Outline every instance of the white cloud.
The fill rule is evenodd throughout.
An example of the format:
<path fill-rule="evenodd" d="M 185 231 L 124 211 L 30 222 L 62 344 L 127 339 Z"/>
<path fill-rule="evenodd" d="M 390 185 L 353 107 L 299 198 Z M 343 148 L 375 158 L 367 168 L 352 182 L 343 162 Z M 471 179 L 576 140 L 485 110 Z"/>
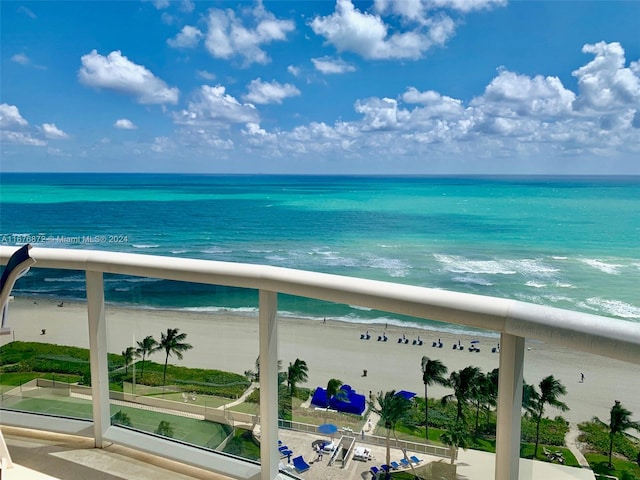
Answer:
<path fill-rule="evenodd" d="M 265 64 L 271 60 L 261 46 L 274 42 L 286 40 L 286 34 L 296 29 L 293 21 L 277 19 L 272 13 L 265 10 L 262 4 L 258 3 L 253 9 L 245 9 L 240 12 L 241 18 L 232 10 L 210 9 L 208 19 L 208 30 L 206 34 L 205 46 L 209 53 L 216 58 L 228 59 L 237 56 L 243 57 L 246 66 L 252 63 Z M 253 25 L 246 26 L 245 21 Z"/>
<path fill-rule="evenodd" d="M 216 79 L 216 75 L 213 73 L 203 70 L 197 70 L 196 75 L 200 78 L 211 81 Z"/>
<path fill-rule="evenodd" d="M 281 104 L 283 100 L 289 97 L 300 95 L 300 91 L 292 84 L 281 84 L 276 81 L 268 82 L 264 82 L 259 78 L 252 81 L 248 87 L 248 93 L 243 97 L 248 101 L 259 104 L 272 104 L 274 103 Z"/>
<path fill-rule="evenodd" d="M 374 0 L 375 10 L 381 13 L 388 11 L 407 19 L 417 21 L 425 21 L 430 10 L 443 9 L 448 9 L 466 13 L 476 10 L 490 9 L 496 6 L 503 6 L 507 4 L 507 0 L 402 0 L 398 1 L 392 0 Z"/>
<path fill-rule="evenodd" d="M 578 79 L 579 95 L 575 102 L 576 109 L 580 111 L 590 110 L 600 112 L 613 112 L 621 109 L 634 108 L 636 112 L 640 110 L 640 73 L 637 62 L 632 63 L 629 68 L 625 68 L 625 53 L 621 45 L 616 42 L 610 43 L 600 42 L 596 44 L 588 44 L 583 47 L 583 53 L 590 53 L 596 56 L 591 62 L 571 73 Z"/>
<path fill-rule="evenodd" d="M 11 57 L 11 60 L 22 65 L 26 65 L 30 64 L 30 59 L 25 54 L 21 53 L 17 54 L 16 54 Z"/>
<path fill-rule="evenodd" d="M 4 103 L 0 105 L 0 128 L 5 129 L 10 129 L 22 127 L 26 127 L 28 123 L 21 115 L 18 108 L 15 106 Z"/>
<path fill-rule="evenodd" d="M 16 106 L 4 103 L 0 105 L 0 139 L 5 142 L 24 145 L 41 146 L 47 145 L 45 141 L 33 137 L 28 131 L 29 124 L 22 116 Z"/>
<path fill-rule="evenodd" d="M 180 7 L 181 12 L 190 13 L 195 9 L 195 5 L 193 1 L 191 0 L 182 0 Z"/>
<path fill-rule="evenodd" d="M 187 25 L 177 34 L 175 38 L 169 39 L 167 41 L 168 45 L 175 48 L 191 48 L 197 46 L 200 40 L 203 36 L 202 32 L 198 28 L 191 26 Z"/>
<path fill-rule="evenodd" d="M 575 94 L 565 88 L 557 77 L 543 77 L 539 75 L 532 78 L 524 75 L 519 75 L 501 68 L 499 74 L 486 88 L 483 96 L 473 100 L 471 105 L 497 116 L 516 116 L 554 117 L 565 116 L 571 113 Z"/>
<path fill-rule="evenodd" d="M 124 129 L 128 130 L 137 129 L 137 126 L 131 121 L 127 119 L 119 119 L 114 123 L 114 127 L 120 129 Z"/>
<path fill-rule="evenodd" d="M 189 104 L 187 109 L 174 114 L 174 121 L 179 124 L 190 125 L 194 126 L 197 125 L 212 124 L 215 126 L 227 128 L 230 124 L 239 123 L 245 124 L 250 122 L 259 123 L 259 116 L 255 108 L 252 104 L 242 104 L 232 96 L 226 93 L 225 87 L 219 85 L 214 87 L 203 85 Z"/>
<path fill-rule="evenodd" d="M 413 104 L 419 104 L 423 105 L 425 114 L 429 117 L 446 118 L 458 118 L 464 114 L 464 108 L 461 100 L 455 99 L 447 96 L 443 96 L 432 90 L 421 92 L 410 86 L 402 96 L 402 100 L 406 103 Z"/>
<path fill-rule="evenodd" d="M 81 57 L 82 66 L 78 73 L 80 82 L 91 87 L 107 89 L 134 96 L 140 104 L 152 104 L 177 103 L 179 94 L 178 88 L 171 88 L 164 82 L 143 66 L 133 63 L 119 51 L 113 51 L 106 58 L 93 49 L 90 53 Z"/>
<path fill-rule="evenodd" d="M 63 139 L 68 138 L 68 135 L 63 131 L 58 128 L 53 124 L 44 123 L 41 128 L 46 138 L 51 139 Z"/>
<path fill-rule="evenodd" d="M 300 68 L 294 66 L 294 65 L 290 65 L 287 67 L 287 71 L 291 74 L 296 77 L 298 77 L 300 74 L 301 73 Z"/>
<path fill-rule="evenodd" d="M 339 51 L 350 51 L 370 59 L 419 59 L 423 53 L 435 45 L 444 43 L 454 32 L 455 26 L 452 20 L 444 14 L 433 18 L 423 18 L 416 12 L 411 19 L 417 22 L 412 29 L 405 31 L 392 32 L 390 27 L 386 24 L 380 15 L 361 11 L 355 8 L 351 0 L 338 0 L 334 14 L 323 17 L 316 17 L 309 23 L 315 33 L 322 36 Z M 382 2 L 377 7 L 383 11 L 387 8 L 387 2 Z M 409 16 L 409 6 L 415 6 L 414 2 L 409 2 L 405 11 Z"/>
<path fill-rule="evenodd" d="M 356 71 L 356 68 L 354 66 L 349 64 L 341 59 L 336 59 L 329 57 L 325 56 L 320 58 L 312 58 L 311 60 L 317 70 L 324 74 L 339 74 Z"/>

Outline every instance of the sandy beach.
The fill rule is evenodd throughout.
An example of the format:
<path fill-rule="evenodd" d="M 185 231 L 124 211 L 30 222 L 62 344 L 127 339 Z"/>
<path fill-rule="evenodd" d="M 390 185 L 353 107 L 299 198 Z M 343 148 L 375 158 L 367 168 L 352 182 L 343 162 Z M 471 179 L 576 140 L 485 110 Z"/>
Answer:
<path fill-rule="evenodd" d="M 306 387 L 325 386 L 330 378 L 337 378 L 362 393 L 396 390 L 409 390 L 423 396 L 424 388 L 421 377 L 421 360 L 423 356 L 441 360 L 451 372 L 473 364 L 486 372 L 498 367 L 499 354 L 491 352 L 498 342 L 498 336 L 472 336 L 387 325 L 387 343 L 376 339 L 385 332 L 385 324 L 353 324 L 329 319 L 317 321 L 279 317 L 279 356 L 284 368 L 297 358 L 305 360 L 309 368 L 309 378 Z M 170 357 L 169 363 L 202 368 L 211 368 L 242 373 L 253 368 L 258 355 L 258 315 L 247 315 L 126 308 L 107 304 L 106 313 L 109 352 L 119 353 L 147 335 L 152 335 L 158 340 L 166 328 L 178 328 L 187 335 L 187 340 L 194 348 L 186 352 L 182 361 Z M 525 359 L 525 381 L 537 385 L 543 377 L 552 374 L 567 387 L 567 395 L 562 398 L 571 410 L 561 414 L 574 424 L 597 416 L 606 421 L 611 407 L 617 399 L 637 417 L 640 413 L 640 377 L 637 365 L 535 342 L 527 341 Z M 9 325 L 14 332 L 0 337 L 2 346 L 12 340 L 37 341 L 88 348 L 87 310 L 85 304 L 65 302 L 62 307 L 52 300 L 18 298 L 11 302 L 9 308 Z M 450 389 L 432 385 L 428 396 L 437 398 L 450 393 Z M 472 339 L 479 339 L 480 353 L 469 352 L 468 347 Z M 159 352 L 150 356 L 153 361 L 163 362 L 165 357 Z M 465 346 L 465 350 L 451 349 L 459 341 Z M 552 416 L 561 413 L 548 408 L 545 415 Z M 365 341 L 359 337 L 368 330 L 371 338 Z M 443 348 L 433 348 L 432 343 L 441 340 Z M 409 340 L 409 344 L 397 343 L 403 335 Z M 412 345 L 419 335 L 424 345 Z"/>

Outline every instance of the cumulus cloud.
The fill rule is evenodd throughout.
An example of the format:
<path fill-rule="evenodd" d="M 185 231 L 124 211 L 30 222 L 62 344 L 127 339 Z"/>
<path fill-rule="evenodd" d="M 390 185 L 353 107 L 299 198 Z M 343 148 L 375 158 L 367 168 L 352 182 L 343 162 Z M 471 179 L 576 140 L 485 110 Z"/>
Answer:
<path fill-rule="evenodd" d="M 188 104 L 188 108 L 174 114 L 174 121 L 179 124 L 195 126 L 209 124 L 220 127 L 227 127 L 231 124 L 259 123 L 259 116 L 254 106 L 248 103 L 242 104 L 234 97 L 226 93 L 225 87 L 219 85 L 214 87 L 203 85 L 196 94 L 193 100 Z"/>
<path fill-rule="evenodd" d="M 640 83 L 640 62 L 636 61 L 625 67 L 624 52 L 618 44 L 585 45 L 585 53 L 593 54 L 595 59 L 574 72 L 579 81 L 577 94 L 564 86 L 556 76 L 525 75 L 500 68 L 481 94 L 467 102 L 433 91 L 409 87 L 397 97 L 373 97 L 356 100 L 353 110 L 360 116 L 353 121 L 313 122 L 285 131 L 270 132 L 257 124 L 246 125 L 242 133 L 251 138 L 251 148 L 260 147 L 263 154 L 291 158 L 315 154 L 319 158 L 368 159 L 434 158 L 450 159 L 454 156 L 471 158 L 490 157 L 508 162 L 515 158 L 591 158 L 612 154 L 640 158 L 640 96 L 637 87 Z"/>
<path fill-rule="evenodd" d="M 23 145 L 42 146 L 46 145 L 46 141 L 33 137 L 28 130 L 29 125 L 26 119 L 23 118 L 16 106 L 3 103 L 0 106 L 0 139 L 5 142 L 19 144 Z"/>
<path fill-rule="evenodd" d="M 137 126 L 131 121 L 127 119 L 119 119 L 114 123 L 114 127 L 120 129 L 124 129 L 128 130 L 137 129 Z"/>
<path fill-rule="evenodd" d="M 273 42 L 286 40 L 286 35 L 295 29 L 294 21 L 278 19 L 272 13 L 267 11 L 262 4 L 258 3 L 253 9 L 242 9 L 239 16 L 232 10 L 211 9 L 208 16 L 205 46 L 209 53 L 216 58 L 229 59 L 236 56 L 242 57 L 246 66 L 253 63 L 266 64 L 271 60 L 262 47 Z"/>
<path fill-rule="evenodd" d="M 415 2 L 399 2 L 403 7 L 394 7 L 393 13 L 397 13 L 395 9 L 399 8 L 407 19 L 413 21 L 412 28 L 405 31 L 394 32 L 378 13 L 371 13 L 358 10 L 350 0 L 338 0 L 334 14 L 323 17 L 317 16 L 311 21 L 310 26 L 316 34 L 322 36 L 339 51 L 350 51 L 369 59 L 418 59 L 429 49 L 435 45 L 442 44 L 453 35 L 455 28 L 453 20 L 444 14 L 431 17 L 424 17 L 424 8 Z M 385 2 L 379 2 L 376 7 L 379 13 L 386 11 L 392 4 Z M 416 11 L 411 14 L 411 8 Z"/>
<path fill-rule="evenodd" d="M 171 88 L 163 81 L 143 66 L 133 63 L 119 51 L 113 51 L 107 57 L 100 55 L 95 49 L 81 57 L 82 66 L 78 73 L 79 81 L 85 85 L 92 87 L 111 90 L 134 96 L 139 104 L 163 104 L 167 103 L 176 104 L 179 96 L 178 88 Z"/>
<path fill-rule="evenodd" d="M 590 110 L 600 112 L 611 112 L 621 109 L 634 108 L 637 112 L 640 108 L 640 79 L 638 62 L 632 63 L 629 68 L 625 68 L 625 53 L 621 45 L 616 42 L 610 43 L 600 42 L 596 44 L 588 44 L 583 47 L 582 52 L 592 54 L 596 57 L 590 62 L 571 73 L 578 79 L 579 95 L 575 102 L 575 108 L 581 111 Z"/>
<path fill-rule="evenodd" d="M 293 85 L 288 83 L 281 84 L 276 81 L 268 82 L 264 82 L 259 78 L 252 81 L 248 87 L 248 92 L 244 97 L 244 99 L 257 104 L 272 104 L 274 103 L 281 104 L 283 100 L 289 97 L 300 95 L 300 91 Z"/>
<path fill-rule="evenodd" d="M 336 59 L 329 57 L 325 56 L 320 58 L 312 58 L 311 60 L 315 68 L 319 71 L 324 74 L 339 74 L 356 71 L 356 68 L 354 66 L 349 64 L 341 59 Z"/>
<path fill-rule="evenodd" d="M 0 128 L 5 129 L 9 129 L 23 127 L 27 126 L 28 122 L 23 118 L 16 106 L 4 103 L 0 105 Z"/>
<path fill-rule="evenodd" d="M 51 139 L 63 139 L 68 138 L 68 135 L 53 124 L 44 123 L 41 128 L 46 138 Z"/>
<path fill-rule="evenodd" d="M 566 116 L 572 112 L 572 104 L 575 99 L 575 94 L 565 88 L 557 77 L 547 77 L 539 76 L 531 77 L 510 72 L 504 69 L 500 69 L 498 77 L 494 78 L 486 88 L 483 96 L 473 100 L 471 105 L 493 114 L 506 117 L 519 116 L 552 117 Z"/>
<path fill-rule="evenodd" d="M 203 34 L 198 28 L 191 26 L 187 25 L 177 34 L 175 38 L 169 39 L 167 41 L 168 45 L 175 48 L 189 48 L 196 47 L 203 36 Z"/>
<path fill-rule="evenodd" d="M 503 6 L 507 4 L 507 0 L 404 0 L 400 1 L 390 0 L 374 0 L 375 10 L 382 13 L 387 11 L 400 16 L 406 19 L 423 22 L 427 19 L 430 10 L 439 9 L 449 9 L 465 13 L 476 10 L 490 9 L 496 6 Z"/>

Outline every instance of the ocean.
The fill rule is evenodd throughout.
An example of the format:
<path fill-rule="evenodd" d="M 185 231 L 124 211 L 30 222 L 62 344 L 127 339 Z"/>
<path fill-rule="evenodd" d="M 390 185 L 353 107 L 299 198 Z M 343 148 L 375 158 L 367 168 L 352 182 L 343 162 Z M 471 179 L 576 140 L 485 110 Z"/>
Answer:
<path fill-rule="evenodd" d="M 637 322 L 640 315 L 640 177 L 488 177 L 193 175 L 169 174 L 1 174 L 0 235 L 3 245 L 18 245 L 28 242 L 41 247 L 95 249 L 279 266 L 501 297 L 597 314 Z M 105 275 L 106 301 L 139 307 L 205 311 L 256 312 L 258 292 L 220 286 L 189 285 L 165 280 Z M 410 323 L 428 328 L 430 323 L 358 307 L 280 296 L 280 314 L 313 319 L 326 318 L 354 322 Z M 16 283 L 15 295 L 74 300 L 85 299 L 84 272 L 33 269 Z"/>

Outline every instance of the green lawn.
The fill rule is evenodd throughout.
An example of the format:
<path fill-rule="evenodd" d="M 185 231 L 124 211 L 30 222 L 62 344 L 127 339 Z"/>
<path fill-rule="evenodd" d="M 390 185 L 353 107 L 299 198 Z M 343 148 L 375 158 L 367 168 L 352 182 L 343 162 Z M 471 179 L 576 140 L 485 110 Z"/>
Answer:
<path fill-rule="evenodd" d="M 585 456 L 595 474 L 610 475 L 617 477 L 621 480 L 636 480 L 640 479 L 640 466 L 632 462 L 615 458 L 611 459 L 615 469 L 608 469 L 608 457 L 604 455 L 591 453 L 592 454 L 585 454 Z"/>
<path fill-rule="evenodd" d="M 169 421 L 174 432 L 173 438 L 194 445 L 205 446 L 209 448 L 216 448 L 232 429 L 213 422 L 204 421 L 195 419 L 112 404 L 110 408 L 112 416 L 119 411 L 128 415 L 131 421 L 131 427 L 148 432 L 154 432 L 162 420 Z M 64 398 L 51 396 L 25 399 L 12 406 L 12 409 L 68 417 L 88 419 L 92 419 L 92 406 L 90 401 L 68 397 Z"/>

